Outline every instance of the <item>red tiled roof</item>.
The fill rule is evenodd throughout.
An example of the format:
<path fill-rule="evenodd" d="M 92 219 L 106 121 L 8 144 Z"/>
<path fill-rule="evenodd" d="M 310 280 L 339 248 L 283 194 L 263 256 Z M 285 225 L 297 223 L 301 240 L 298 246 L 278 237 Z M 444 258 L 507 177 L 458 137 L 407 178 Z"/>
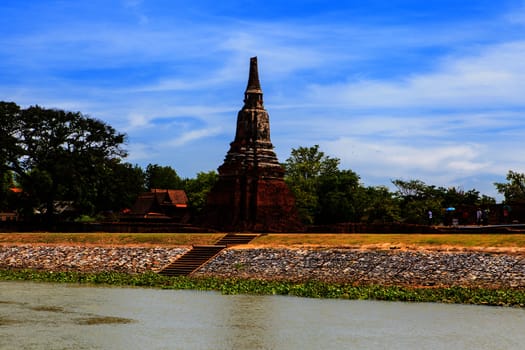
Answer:
<path fill-rule="evenodd" d="M 134 214 L 150 214 L 151 212 L 160 213 L 164 213 L 166 209 L 170 207 L 183 208 L 187 208 L 188 204 L 187 196 L 183 190 L 153 189 L 150 191 L 139 195 L 131 211 Z"/>
<path fill-rule="evenodd" d="M 163 202 L 168 201 L 172 204 L 177 206 L 181 205 L 185 205 L 186 207 L 188 200 L 186 194 L 184 190 L 162 189 L 151 189 L 151 192 L 162 195 L 167 196 L 167 198 L 163 198 Z M 158 198 L 161 196 L 157 197 Z"/>

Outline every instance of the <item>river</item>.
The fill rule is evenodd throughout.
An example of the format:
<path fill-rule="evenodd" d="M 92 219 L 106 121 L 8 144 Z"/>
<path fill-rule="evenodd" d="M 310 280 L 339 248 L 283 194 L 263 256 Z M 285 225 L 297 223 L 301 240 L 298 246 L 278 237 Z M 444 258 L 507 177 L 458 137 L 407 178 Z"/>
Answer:
<path fill-rule="evenodd" d="M 0 349 L 253 349 L 520 349 L 525 348 L 525 310 L 521 309 L 465 305 L 312 299 L 280 296 L 226 295 L 210 292 L 110 287 L 91 287 L 63 284 L 20 282 L 0 282 Z"/>

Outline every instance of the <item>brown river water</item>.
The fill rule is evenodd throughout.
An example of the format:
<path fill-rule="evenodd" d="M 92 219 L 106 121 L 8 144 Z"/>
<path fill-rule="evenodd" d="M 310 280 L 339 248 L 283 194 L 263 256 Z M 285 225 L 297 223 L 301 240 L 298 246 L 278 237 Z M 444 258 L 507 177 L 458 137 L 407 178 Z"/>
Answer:
<path fill-rule="evenodd" d="M 91 287 L 63 284 L 20 282 L 0 282 L 0 349 L 240 349 L 515 349 L 525 349 L 525 309 L 461 305 L 313 299 L 279 296 L 227 295 L 211 292 L 105 287 Z"/>

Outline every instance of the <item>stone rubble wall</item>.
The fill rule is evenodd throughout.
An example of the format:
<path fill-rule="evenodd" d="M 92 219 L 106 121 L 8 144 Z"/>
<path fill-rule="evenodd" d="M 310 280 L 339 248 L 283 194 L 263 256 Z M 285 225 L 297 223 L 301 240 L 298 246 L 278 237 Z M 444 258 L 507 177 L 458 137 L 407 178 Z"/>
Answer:
<path fill-rule="evenodd" d="M 281 279 L 301 281 L 311 279 L 327 281 L 366 284 L 406 285 L 417 286 L 454 286 L 452 285 L 513 288 L 525 288 L 525 256 L 474 252 L 405 251 L 395 250 L 319 249 L 244 249 L 234 250 L 230 249 L 224 252 L 201 269 L 198 274 L 228 277 L 253 277 L 265 279 Z"/>
<path fill-rule="evenodd" d="M 96 247 L 74 246 L 44 246 L 14 245 L 4 246 L 0 245 L 0 269 L 30 269 L 52 271 L 66 271 L 95 272 L 112 271 L 128 273 L 141 273 L 153 270 L 157 270 L 171 261 L 175 260 L 187 251 L 187 248 L 152 248 L 130 247 Z"/>
<path fill-rule="evenodd" d="M 240 249 L 230 248 L 225 250 L 194 274 L 197 276 L 236 277 L 244 278 L 277 279 L 301 281 L 312 280 L 372 284 L 427 286 L 450 286 L 454 285 L 511 288 L 525 288 L 525 256 L 521 254 L 509 254 L 468 251 L 451 252 L 439 251 L 371 250 L 345 249 L 298 249 L 258 248 Z M 140 273 L 152 270 L 156 271 L 183 254 L 189 248 L 166 248 L 55 246 L 0 245 L 0 269 L 20 269 L 25 268 L 56 271 L 76 271 L 89 272 L 112 271 L 131 273 Z"/>

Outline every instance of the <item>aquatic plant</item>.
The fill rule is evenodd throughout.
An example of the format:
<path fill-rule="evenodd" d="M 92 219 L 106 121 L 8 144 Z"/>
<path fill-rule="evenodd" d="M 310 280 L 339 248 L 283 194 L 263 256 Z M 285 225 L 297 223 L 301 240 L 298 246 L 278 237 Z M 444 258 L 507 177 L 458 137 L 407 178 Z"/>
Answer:
<path fill-rule="evenodd" d="M 29 270 L 0 270 L 0 281 L 27 281 L 65 283 L 76 283 L 90 285 L 102 285 L 148 287 L 167 289 L 187 289 L 209 291 L 217 291 L 223 294 L 241 294 L 284 295 L 314 298 L 328 298 L 417 302 L 434 302 L 525 307 L 525 290 L 517 289 L 495 289 L 462 287 L 460 286 L 425 288 L 398 286 L 362 285 L 327 283 L 314 280 L 303 282 L 229 278 L 201 277 L 167 277 L 150 272 L 142 274 L 129 274 L 114 272 L 86 273 L 74 272 L 56 272 Z"/>

